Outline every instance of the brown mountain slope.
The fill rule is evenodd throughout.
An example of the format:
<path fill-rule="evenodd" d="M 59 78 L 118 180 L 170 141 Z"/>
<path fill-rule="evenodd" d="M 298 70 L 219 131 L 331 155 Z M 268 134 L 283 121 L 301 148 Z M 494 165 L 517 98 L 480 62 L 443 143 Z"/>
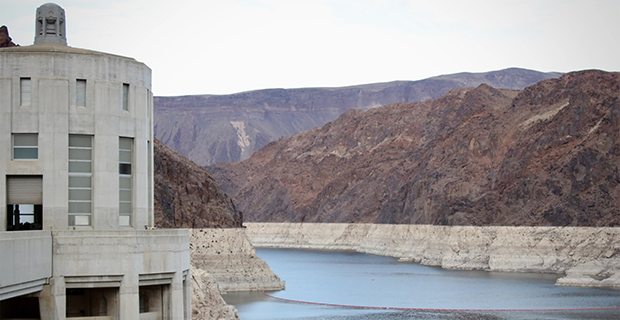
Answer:
<path fill-rule="evenodd" d="M 155 122 L 155 135 L 166 144 L 200 165 L 208 165 L 221 162 L 240 161 L 248 158 L 267 143 L 303 130 L 308 130 L 334 120 L 341 114 L 350 109 L 364 110 L 396 102 L 416 102 L 439 98 L 450 90 L 463 87 L 476 87 L 483 83 L 499 88 L 520 89 L 546 79 L 559 77 L 560 73 L 544 73 L 525 69 L 511 68 L 502 70 L 482 73 L 462 73 L 442 76 L 416 81 L 399 81 L 335 88 L 272 89 L 251 91 L 228 95 L 203 95 L 154 98 Z"/>
<path fill-rule="evenodd" d="M 597 71 L 583 71 L 564 75 L 559 79 L 546 80 L 520 91 L 495 89 L 484 84 L 475 89 L 457 89 L 436 100 L 412 104 L 400 103 L 365 111 L 350 110 L 336 120 L 325 125 L 269 144 L 246 161 L 214 165 L 212 174 L 233 197 L 249 221 L 360 222 L 465 225 L 535 225 L 620 226 L 620 74 Z"/>
<path fill-rule="evenodd" d="M 197 165 L 162 143 L 155 138 L 154 149 L 154 173 L 155 223 L 157 227 L 166 228 L 224 228 L 241 227 L 242 221 L 242 216 L 228 196 L 220 190 L 219 186 L 206 169 Z"/>

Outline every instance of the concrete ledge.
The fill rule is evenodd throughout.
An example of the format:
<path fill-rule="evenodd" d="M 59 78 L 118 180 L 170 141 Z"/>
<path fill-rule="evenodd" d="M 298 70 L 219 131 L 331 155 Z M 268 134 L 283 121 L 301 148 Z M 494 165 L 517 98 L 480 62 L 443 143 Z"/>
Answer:
<path fill-rule="evenodd" d="M 122 275 L 131 274 L 148 278 L 148 274 L 167 274 L 168 279 L 172 278 L 169 274 L 190 268 L 189 253 L 189 231 L 185 229 L 167 229 L 163 230 L 99 230 L 77 231 L 53 231 L 54 263 L 54 274 L 78 276 Z M 135 281 L 130 279 L 123 279 L 123 281 Z"/>
<path fill-rule="evenodd" d="M 30 281 L 25 283 L 21 283 L 7 286 L 0 287 L 0 301 L 8 299 L 15 297 L 37 292 L 41 291 L 46 283 L 47 285 L 48 279 L 46 278 L 40 279 Z"/>
<path fill-rule="evenodd" d="M 103 276 L 64 276 L 65 288 L 99 288 L 120 287 L 123 277 L 122 275 L 107 275 Z"/>

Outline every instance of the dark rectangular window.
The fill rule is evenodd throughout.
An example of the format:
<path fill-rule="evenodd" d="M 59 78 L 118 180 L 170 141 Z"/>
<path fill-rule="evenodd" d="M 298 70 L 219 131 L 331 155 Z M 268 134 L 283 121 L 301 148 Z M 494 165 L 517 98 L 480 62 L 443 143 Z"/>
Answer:
<path fill-rule="evenodd" d="M 129 103 L 129 84 L 123 84 L 122 99 L 122 107 L 124 111 L 128 111 Z"/>

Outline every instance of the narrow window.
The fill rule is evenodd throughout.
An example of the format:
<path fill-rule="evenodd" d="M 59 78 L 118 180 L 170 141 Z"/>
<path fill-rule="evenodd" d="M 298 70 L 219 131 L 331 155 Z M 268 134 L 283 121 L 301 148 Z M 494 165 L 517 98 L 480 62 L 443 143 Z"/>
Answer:
<path fill-rule="evenodd" d="M 119 140 L 119 225 L 122 227 L 127 227 L 131 226 L 132 206 L 132 187 L 133 183 L 132 178 L 132 162 L 133 138 L 125 138 L 121 137 Z"/>
<path fill-rule="evenodd" d="M 31 104 L 31 79 L 29 78 L 20 78 L 20 100 L 21 98 L 20 105 L 23 106 L 30 106 Z"/>
<path fill-rule="evenodd" d="M 38 133 L 15 133 L 12 135 L 13 141 L 13 160 L 38 160 Z"/>
<path fill-rule="evenodd" d="M 85 107 L 86 105 L 86 80 L 83 80 L 80 79 L 76 80 L 76 106 L 79 107 Z"/>
<path fill-rule="evenodd" d="M 124 111 L 128 111 L 129 92 L 129 84 L 123 84 L 122 101 L 122 106 Z"/>
<path fill-rule="evenodd" d="M 69 135 L 69 211 L 69 226 L 88 226 L 92 225 L 92 157 L 92 136 L 84 135 Z"/>

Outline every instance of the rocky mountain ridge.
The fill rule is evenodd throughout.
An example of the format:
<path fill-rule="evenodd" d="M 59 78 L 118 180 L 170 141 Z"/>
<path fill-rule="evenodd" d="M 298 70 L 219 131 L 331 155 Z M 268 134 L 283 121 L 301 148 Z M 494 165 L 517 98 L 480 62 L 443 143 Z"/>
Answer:
<path fill-rule="evenodd" d="M 350 109 L 366 110 L 395 102 L 415 102 L 439 98 L 452 89 L 464 87 L 475 87 L 483 83 L 499 88 L 522 89 L 541 80 L 560 77 L 560 73 L 546 73 L 516 68 L 482 73 L 463 73 L 440 76 L 417 81 L 399 81 L 335 88 L 265 89 L 228 95 L 203 95 L 154 98 L 155 126 L 155 136 L 166 144 L 200 165 L 208 165 L 221 162 L 240 161 L 248 158 L 266 144 L 281 137 L 289 136 L 299 131 L 308 130 L 334 120 L 341 114 Z"/>
<path fill-rule="evenodd" d="M 245 214 L 247 221 L 308 222 L 346 222 L 457 225 L 586 226 L 620 226 L 620 74 L 591 70 L 566 74 L 560 78 L 542 81 L 521 91 L 497 89 L 484 84 L 475 89 L 457 89 L 436 100 L 417 103 L 399 103 L 366 111 L 350 110 L 334 121 L 323 126 L 272 142 L 243 162 L 218 164 L 211 167 L 212 173 Z"/>

